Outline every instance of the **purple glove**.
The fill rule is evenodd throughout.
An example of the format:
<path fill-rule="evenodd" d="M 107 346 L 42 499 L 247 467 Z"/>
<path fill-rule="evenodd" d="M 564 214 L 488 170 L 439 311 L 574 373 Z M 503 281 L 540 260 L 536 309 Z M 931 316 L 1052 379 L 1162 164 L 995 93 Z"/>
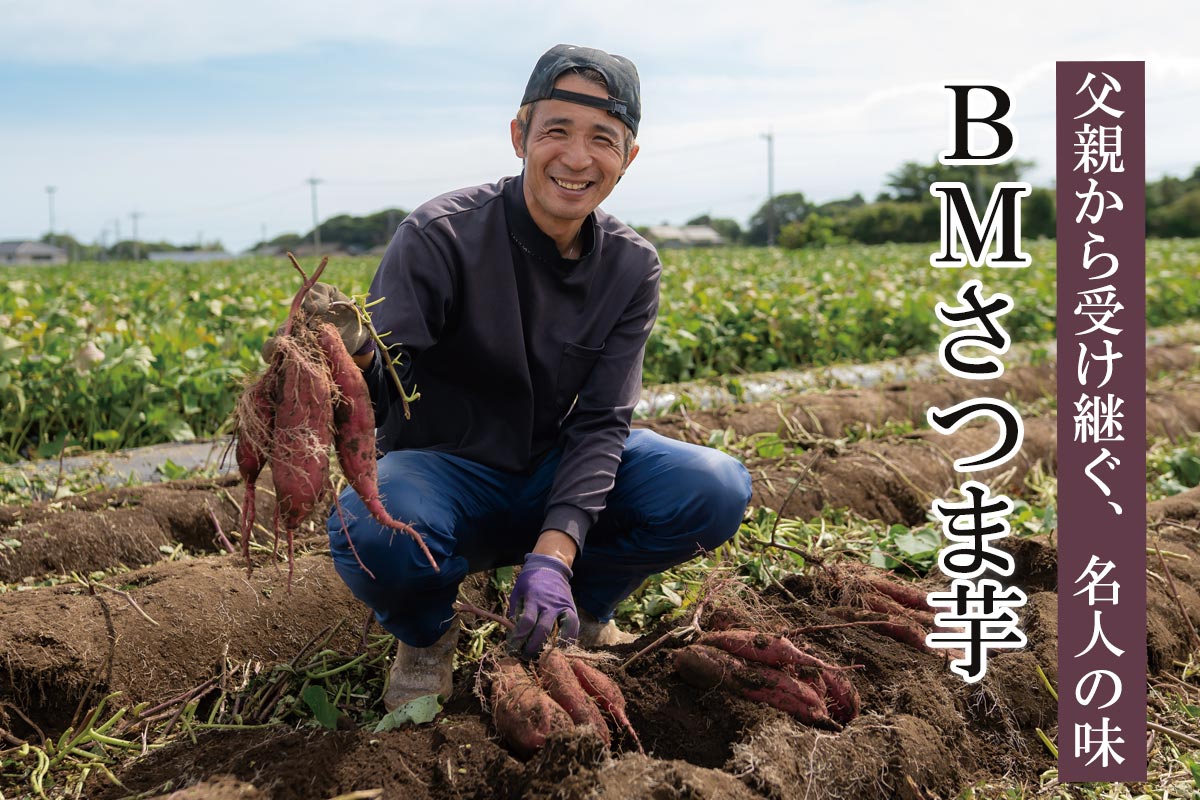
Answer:
<path fill-rule="evenodd" d="M 509 601 L 509 613 L 517 624 L 509 636 L 509 646 L 528 657 L 536 657 L 549 637 L 555 624 L 559 625 L 559 638 L 572 642 L 578 637 L 579 621 L 569 582 L 573 574 L 567 565 L 554 556 L 531 553 L 526 556 Z"/>

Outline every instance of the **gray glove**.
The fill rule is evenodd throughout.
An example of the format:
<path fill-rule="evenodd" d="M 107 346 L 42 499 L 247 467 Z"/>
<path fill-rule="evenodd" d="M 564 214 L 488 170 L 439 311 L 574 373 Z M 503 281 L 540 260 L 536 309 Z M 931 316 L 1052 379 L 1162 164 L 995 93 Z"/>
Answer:
<path fill-rule="evenodd" d="M 302 304 L 302 312 L 316 323 L 328 322 L 337 329 L 348 352 L 353 355 L 363 348 L 371 338 L 367 328 L 360 320 L 349 297 L 332 285 L 317 281 L 306 295 Z M 275 351 L 275 337 L 282 330 L 282 325 L 265 342 L 262 349 L 262 355 L 265 361 L 270 362 Z"/>

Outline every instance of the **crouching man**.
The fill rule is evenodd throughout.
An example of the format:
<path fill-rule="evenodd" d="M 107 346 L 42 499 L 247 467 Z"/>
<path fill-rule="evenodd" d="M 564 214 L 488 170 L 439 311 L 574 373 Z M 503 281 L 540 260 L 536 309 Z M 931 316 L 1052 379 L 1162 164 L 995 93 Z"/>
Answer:
<path fill-rule="evenodd" d="M 394 518 L 414 524 L 441 567 L 435 572 L 410 538 L 380 527 L 349 488 L 327 524 L 338 574 L 400 642 L 384 699 L 389 711 L 418 696 L 452 692 L 452 660 L 460 630 L 451 605 L 466 574 L 522 563 L 509 606 L 516 625 L 509 644 L 526 655 L 535 655 L 553 633 L 587 647 L 629 641 L 611 620 L 615 607 L 648 577 L 721 545 L 737 531 L 750 497 L 750 476 L 741 464 L 716 450 L 689 445 L 629 426 L 640 393 L 643 354 L 658 309 L 661 266 L 655 249 L 626 225 L 598 208 L 638 155 L 636 137 L 641 114 L 639 75 L 630 60 L 597 49 L 558 45 L 538 59 L 509 132 L 522 174 L 443 195 L 420 206 L 400 224 L 369 288 L 374 322 L 390 351 L 376 350 L 355 325 L 343 325 L 344 337 L 370 386 L 380 438 L 379 484 L 383 503 Z M 391 358 L 404 385 L 422 394 L 407 421 L 384 362 Z M 361 569 L 347 540 L 374 577 Z"/>

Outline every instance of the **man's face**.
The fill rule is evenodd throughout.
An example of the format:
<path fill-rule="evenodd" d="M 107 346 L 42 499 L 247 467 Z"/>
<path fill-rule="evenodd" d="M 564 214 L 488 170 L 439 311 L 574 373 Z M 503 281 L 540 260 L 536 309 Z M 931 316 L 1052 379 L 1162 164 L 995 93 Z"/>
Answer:
<path fill-rule="evenodd" d="M 625 160 L 625 140 L 631 133 L 621 122 L 603 110 L 565 101 L 552 99 L 539 101 L 533 111 L 527 136 L 523 143 L 518 124 L 514 119 L 511 129 L 514 150 L 525 162 L 525 195 L 532 215 L 540 227 L 565 228 L 579 223 L 606 198 L 637 153 L 636 144 Z M 606 98 L 607 94 L 603 88 L 575 74 L 567 74 L 556 80 L 554 88 Z M 546 230 L 552 237 L 557 231 Z"/>

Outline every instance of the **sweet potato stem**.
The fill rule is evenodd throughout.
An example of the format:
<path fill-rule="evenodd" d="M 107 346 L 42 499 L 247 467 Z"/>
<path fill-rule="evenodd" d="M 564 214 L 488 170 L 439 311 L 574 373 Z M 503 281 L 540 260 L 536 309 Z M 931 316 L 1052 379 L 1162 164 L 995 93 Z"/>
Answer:
<path fill-rule="evenodd" d="M 292 253 L 288 251 L 287 255 L 292 264 L 300 273 L 303 279 L 301 287 L 293 299 L 288 315 L 280 335 L 285 337 L 291 334 L 292 326 L 302 306 L 303 301 L 307 294 L 318 281 L 328 262 L 328 256 L 323 257 L 318 266 L 314 271 L 311 277 L 307 276 L 305 272 Z"/>
<path fill-rule="evenodd" d="M 406 391 L 390 357 L 384 357 L 385 368 L 398 390 L 405 419 L 411 420 L 411 411 L 409 403 L 419 399 L 420 395 L 415 386 L 411 394 Z M 365 328 L 381 354 L 385 354 L 389 351 L 379 334 L 371 323 L 370 314 L 356 303 L 346 303 L 342 301 L 335 301 L 329 305 L 347 305 L 354 310 L 358 317 L 361 325 Z"/>

